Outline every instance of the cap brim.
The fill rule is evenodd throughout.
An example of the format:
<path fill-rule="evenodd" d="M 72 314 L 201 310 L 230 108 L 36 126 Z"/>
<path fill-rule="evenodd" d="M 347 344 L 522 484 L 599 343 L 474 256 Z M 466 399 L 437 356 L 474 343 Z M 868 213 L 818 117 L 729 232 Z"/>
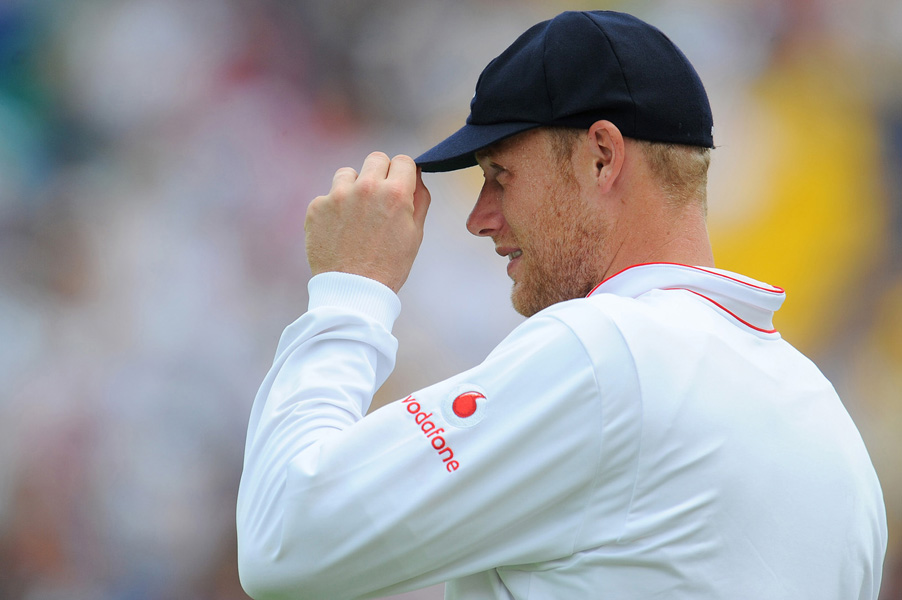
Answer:
<path fill-rule="evenodd" d="M 475 158 L 475 152 L 510 136 L 541 126 L 533 122 L 510 122 L 496 124 L 482 125 L 467 124 L 438 144 L 415 159 L 416 164 L 425 172 L 445 172 L 474 166 L 478 163 Z"/>

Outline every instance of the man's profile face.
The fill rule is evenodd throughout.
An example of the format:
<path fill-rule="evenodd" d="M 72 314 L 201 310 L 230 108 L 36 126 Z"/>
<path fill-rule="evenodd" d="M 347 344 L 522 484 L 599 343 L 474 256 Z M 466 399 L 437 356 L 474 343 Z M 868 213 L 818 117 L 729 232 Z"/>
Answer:
<path fill-rule="evenodd" d="M 498 253 L 509 258 L 507 271 L 513 281 L 512 302 L 516 310 L 527 317 L 555 303 L 584 296 L 597 284 L 600 271 L 598 258 L 606 228 L 598 206 L 582 193 L 569 161 L 562 162 L 553 149 L 549 136 L 544 129 L 534 129 L 504 140 L 476 154 L 486 181 L 467 223 L 468 230 L 476 235 L 492 237 Z"/>

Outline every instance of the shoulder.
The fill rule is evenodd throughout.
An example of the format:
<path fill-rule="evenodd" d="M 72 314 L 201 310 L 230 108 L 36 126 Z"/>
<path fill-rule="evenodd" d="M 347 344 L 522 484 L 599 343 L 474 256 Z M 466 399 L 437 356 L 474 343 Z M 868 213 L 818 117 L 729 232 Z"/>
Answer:
<path fill-rule="evenodd" d="M 599 348 L 598 342 L 604 341 L 603 345 L 610 352 L 615 352 L 619 349 L 625 349 L 623 331 L 624 326 L 635 320 L 643 320 L 650 311 L 649 307 L 636 299 L 607 294 L 585 298 L 581 298 L 558 303 L 538 313 L 523 325 L 537 328 L 564 329 L 589 349 L 596 352 Z"/>
<path fill-rule="evenodd" d="M 603 372 L 607 374 L 632 372 L 635 367 L 631 351 L 621 328 L 623 318 L 636 310 L 628 305 L 637 303 L 633 299 L 608 296 L 603 298 L 582 298 L 559 303 L 547 308 L 526 320 L 512 332 L 490 355 L 490 359 L 496 359 L 503 355 L 509 355 L 514 363 L 528 367 L 532 364 L 544 371 L 553 370 L 572 371 L 576 364 L 587 365 L 596 376 Z"/>
<path fill-rule="evenodd" d="M 547 308 L 527 319 L 509 334 L 501 346 L 512 342 L 533 341 L 543 340 L 542 346 L 549 346 L 557 344 L 582 344 L 587 336 L 596 337 L 600 335 L 615 339 L 619 336 L 617 323 L 620 311 L 607 306 L 612 303 L 607 300 L 600 302 L 593 298 L 581 298 L 558 303 Z M 618 298 L 611 296 L 613 304 L 617 304 Z"/>

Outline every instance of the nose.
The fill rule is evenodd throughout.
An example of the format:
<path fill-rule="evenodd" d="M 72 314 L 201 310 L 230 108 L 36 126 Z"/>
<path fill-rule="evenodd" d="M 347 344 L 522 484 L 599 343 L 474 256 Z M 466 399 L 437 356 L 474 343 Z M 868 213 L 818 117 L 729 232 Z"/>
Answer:
<path fill-rule="evenodd" d="M 467 220 L 467 230 L 474 235 L 483 237 L 496 235 L 502 228 L 504 224 L 504 219 L 501 212 L 500 191 L 499 186 L 487 180 L 481 190 L 476 203 Z"/>

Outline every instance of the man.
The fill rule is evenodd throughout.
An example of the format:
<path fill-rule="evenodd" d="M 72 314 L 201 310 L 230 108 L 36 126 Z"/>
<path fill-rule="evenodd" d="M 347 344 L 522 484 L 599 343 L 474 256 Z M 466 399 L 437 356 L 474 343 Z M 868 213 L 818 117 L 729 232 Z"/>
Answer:
<path fill-rule="evenodd" d="M 312 273 L 309 311 L 286 329 L 252 411 L 238 505 L 239 563 L 243 585 L 254 598 L 344 598 L 381 596 L 446 581 L 447 598 L 588 599 L 875 599 L 887 540 L 881 489 L 861 438 L 827 379 L 773 329 L 772 316 L 785 298 L 781 289 L 715 268 L 705 226 L 705 182 L 713 126 L 707 96 L 691 64 L 661 32 L 631 16 L 609 12 L 569 12 L 529 29 L 482 73 L 465 127 L 416 160 L 371 153 L 360 170 L 339 169 L 329 194 L 310 203 L 305 238 Z M 514 307 L 528 318 L 479 365 L 365 416 L 373 394 L 393 369 L 396 342 L 389 331 L 401 308 L 397 297 L 417 253 L 430 198 L 417 166 L 428 172 L 480 165 L 486 180 L 466 227 L 474 234 L 493 238 L 497 253 L 508 257 Z"/>

